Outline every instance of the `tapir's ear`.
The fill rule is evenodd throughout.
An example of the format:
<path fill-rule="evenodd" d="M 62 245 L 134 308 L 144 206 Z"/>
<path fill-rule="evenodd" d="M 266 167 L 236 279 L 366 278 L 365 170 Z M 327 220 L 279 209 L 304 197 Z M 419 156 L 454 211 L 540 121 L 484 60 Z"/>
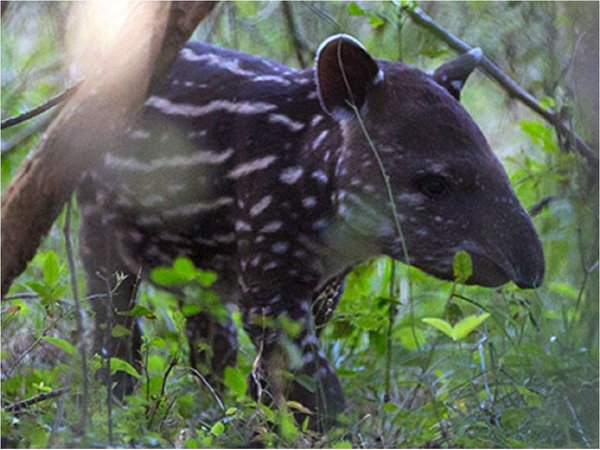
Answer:
<path fill-rule="evenodd" d="M 442 86 L 452 95 L 458 100 L 460 100 L 460 93 L 468 77 L 479 64 L 482 58 L 483 54 L 480 48 L 473 48 L 468 52 L 439 67 L 434 73 L 433 77 L 436 82 Z"/>
<path fill-rule="evenodd" d="M 348 118 L 355 115 L 350 105 L 354 105 L 359 109 L 364 105 L 367 93 L 372 86 L 383 80 L 383 73 L 379 68 L 377 64 L 360 43 L 349 35 L 339 34 L 329 38 L 322 43 L 318 50 L 316 58 L 316 82 L 319 99 L 324 110 L 337 119 Z"/>

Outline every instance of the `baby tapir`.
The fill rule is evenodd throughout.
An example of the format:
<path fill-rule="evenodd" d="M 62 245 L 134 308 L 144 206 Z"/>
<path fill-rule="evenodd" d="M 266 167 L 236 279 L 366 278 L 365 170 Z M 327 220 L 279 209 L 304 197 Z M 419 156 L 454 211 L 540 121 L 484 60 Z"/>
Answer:
<path fill-rule="evenodd" d="M 315 412 L 313 426 L 325 426 L 345 405 L 339 381 L 319 345 L 319 328 L 331 315 L 341 294 L 345 273 L 362 260 L 386 254 L 443 279 L 453 278 L 452 261 L 457 251 L 467 250 L 474 262 L 470 283 L 495 287 L 511 280 L 524 289 L 541 285 L 544 272 L 543 248 L 530 220 L 514 194 L 505 173 L 475 122 L 459 103 L 460 90 L 481 55 L 476 49 L 439 68 L 432 76 L 402 63 L 374 60 L 358 41 L 345 34 L 328 38 L 319 48 L 314 69 L 296 70 L 262 58 L 192 42 L 182 50 L 167 81 L 151 95 L 137 124 L 111 149 L 102 166 L 84 176 L 77 192 L 82 214 L 81 248 L 90 294 L 106 294 L 106 279 L 121 271 L 128 275 L 112 296 L 116 311 L 130 309 L 137 274 L 147 275 L 153 267 L 170 265 L 176 256 L 188 256 L 196 266 L 218 273 L 217 288 L 223 301 L 239 304 L 245 327 L 259 354 L 253 375 L 255 392 L 272 395 L 274 400 L 295 399 Z M 189 319 L 187 327 L 194 364 L 206 357 L 216 375 L 235 360 L 235 330 L 203 313 Z M 134 361 L 139 347 L 139 333 L 126 315 L 112 314 L 118 322 L 134 329 L 134 335 L 124 339 L 106 338 L 107 302 L 93 301 L 97 321 L 96 348 Z M 301 324 L 301 333 L 286 337 L 279 327 L 264 325 L 284 316 Z M 212 355 L 197 351 L 198 342 L 209 339 L 214 349 Z M 285 351 L 291 341 L 299 351 L 295 359 Z M 295 378 L 280 376 L 282 368 L 293 373 Z M 128 389 L 122 379 L 118 389 Z"/>

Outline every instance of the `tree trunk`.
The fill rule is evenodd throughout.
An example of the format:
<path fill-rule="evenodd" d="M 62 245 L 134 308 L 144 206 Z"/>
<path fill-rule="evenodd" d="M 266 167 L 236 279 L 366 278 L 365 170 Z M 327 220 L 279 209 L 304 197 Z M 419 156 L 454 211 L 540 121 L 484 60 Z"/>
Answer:
<path fill-rule="evenodd" d="M 24 269 L 72 193 L 82 173 L 94 167 L 102 158 L 115 138 L 123 133 L 136 116 L 145 102 L 149 88 L 160 81 L 167 73 L 181 48 L 199 23 L 214 8 L 215 2 L 140 2 L 130 16 L 97 72 L 89 76 L 61 111 L 49 128 L 33 156 L 26 161 L 6 191 L 1 204 L 2 227 L 1 296 L 5 295 L 13 281 Z"/>

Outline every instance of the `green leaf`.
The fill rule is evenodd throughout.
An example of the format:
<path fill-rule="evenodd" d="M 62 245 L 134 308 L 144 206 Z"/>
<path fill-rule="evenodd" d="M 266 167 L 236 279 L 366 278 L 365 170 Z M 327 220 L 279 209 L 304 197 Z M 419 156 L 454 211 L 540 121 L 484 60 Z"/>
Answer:
<path fill-rule="evenodd" d="M 196 269 L 195 274 L 195 278 L 201 286 L 205 287 L 209 287 L 213 285 L 217 280 L 217 276 L 215 272 L 202 270 L 203 269 Z"/>
<path fill-rule="evenodd" d="M 555 153 L 559 150 L 553 138 L 554 133 L 553 129 L 538 121 L 524 121 L 519 122 L 522 131 L 527 134 L 535 145 L 540 146 L 543 151 L 550 153 Z"/>
<path fill-rule="evenodd" d="M 384 412 L 388 413 L 388 414 L 396 412 L 398 410 L 398 406 L 395 403 L 387 402 L 385 404 L 384 402 L 383 408 Z"/>
<path fill-rule="evenodd" d="M 348 6 L 348 11 L 350 15 L 357 16 L 362 16 L 366 15 L 365 11 L 358 5 L 354 2 L 351 2 Z"/>
<path fill-rule="evenodd" d="M 303 405 L 299 402 L 291 400 L 288 400 L 286 403 L 288 407 L 288 408 L 293 409 L 302 413 L 310 415 L 312 412 L 311 410 Z"/>
<path fill-rule="evenodd" d="M 77 350 L 75 346 L 69 342 L 63 339 L 55 337 L 45 336 L 44 335 L 43 339 L 53 344 L 73 357 L 77 352 Z"/>
<path fill-rule="evenodd" d="M 485 313 L 478 316 L 474 315 L 467 316 L 459 322 L 454 326 L 453 335 L 453 339 L 458 340 L 464 339 L 466 337 L 489 317 L 490 317 L 490 313 Z"/>
<path fill-rule="evenodd" d="M 374 28 L 377 28 L 386 24 L 383 18 L 370 14 L 368 15 L 370 19 L 369 21 L 369 25 Z"/>
<path fill-rule="evenodd" d="M 202 311 L 202 307 L 200 306 L 201 305 L 188 303 L 189 304 L 184 304 L 181 309 L 182 313 L 185 317 L 190 317 L 195 315 Z"/>
<path fill-rule="evenodd" d="M 352 444 L 350 441 L 344 440 L 336 443 L 331 447 L 334 449 L 353 449 Z"/>
<path fill-rule="evenodd" d="M 436 318 L 423 318 L 422 320 L 423 322 L 432 326 L 441 331 L 449 337 L 453 338 L 454 335 L 452 326 L 449 323 L 442 319 Z"/>
<path fill-rule="evenodd" d="M 214 436 L 218 437 L 223 433 L 225 429 L 225 425 L 221 422 L 219 421 L 213 425 L 210 431 Z"/>
<path fill-rule="evenodd" d="M 243 396 L 247 390 L 247 382 L 245 377 L 239 369 L 230 366 L 226 366 L 224 373 L 224 382 L 226 386 L 230 389 L 239 397 Z"/>
<path fill-rule="evenodd" d="M 574 287 L 570 284 L 566 282 L 555 282 L 550 285 L 551 291 L 570 299 L 577 300 L 579 295 L 579 291 Z"/>
<path fill-rule="evenodd" d="M 183 278 L 187 279 L 191 279 L 194 277 L 195 267 L 192 261 L 188 257 L 184 257 L 180 256 L 175 259 L 173 263 L 173 270 L 179 275 Z"/>
<path fill-rule="evenodd" d="M 507 428 L 515 428 L 519 426 L 527 416 L 527 412 L 523 409 L 519 408 L 508 408 L 503 411 L 500 420 L 503 426 Z"/>
<path fill-rule="evenodd" d="M 459 250 L 454 257 L 453 266 L 454 276 L 457 282 L 461 283 L 465 283 L 471 276 L 473 271 L 472 266 L 472 261 L 470 256 L 465 250 Z"/>
<path fill-rule="evenodd" d="M 426 340 L 423 331 L 415 327 L 410 326 L 406 326 L 401 328 L 394 333 L 394 336 L 399 339 L 403 347 L 408 350 L 415 350 L 424 344 Z"/>
<path fill-rule="evenodd" d="M 122 325 L 118 324 L 115 324 L 112 329 L 111 336 L 117 338 L 123 337 L 131 335 L 131 331 L 126 327 Z"/>
<path fill-rule="evenodd" d="M 137 371 L 132 365 L 125 361 L 119 358 L 115 357 L 111 357 L 110 360 L 111 374 L 121 371 L 126 373 L 138 379 L 140 378 L 140 374 Z"/>
<path fill-rule="evenodd" d="M 172 286 L 176 285 L 181 284 L 187 281 L 187 280 L 181 278 L 172 268 L 164 267 L 160 267 L 152 270 L 150 276 L 153 281 L 158 284 L 164 286 Z"/>
<path fill-rule="evenodd" d="M 198 440 L 192 438 L 188 438 L 184 443 L 184 447 L 188 449 L 192 449 L 201 448 L 201 447 Z"/>
<path fill-rule="evenodd" d="M 132 309 L 125 313 L 124 315 L 135 317 L 144 317 L 150 319 L 156 319 L 156 316 L 153 311 L 146 307 L 141 305 L 135 305 Z"/>
<path fill-rule="evenodd" d="M 185 284 L 191 281 L 197 281 L 202 287 L 209 287 L 217 280 L 217 276 L 214 272 L 197 269 L 189 258 L 185 257 L 179 257 L 174 260 L 172 267 L 160 267 L 151 271 L 151 279 L 158 284 L 165 286 L 171 286 Z"/>
<path fill-rule="evenodd" d="M 285 440 L 289 442 L 294 440 L 299 434 L 299 430 L 296 425 L 296 421 L 291 413 L 282 410 L 279 416 L 279 430 L 282 436 Z"/>
<path fill-rule="evenodd" d="M 43 275 L 44 282 L 50 285 L 55 285 L 59 281 L 60 275 L 60 265 L 58 255 L 54 251 L 50 250 L 46 253 L 43 263 L 42 267 Z"/>

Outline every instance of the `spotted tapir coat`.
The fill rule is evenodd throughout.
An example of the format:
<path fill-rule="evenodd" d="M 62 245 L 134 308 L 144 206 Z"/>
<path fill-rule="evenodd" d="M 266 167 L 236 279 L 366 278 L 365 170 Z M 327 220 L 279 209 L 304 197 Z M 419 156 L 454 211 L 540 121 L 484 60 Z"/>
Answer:
<path fill-rule="evenodd" d="M 409 263 L 441 278 L 452 278 L 452 259 L 459 249 L 469 252 L 475 265 L 470 283 L 493 286 L 512 280 L 524 288 L 540 285 L 544 268 L 541 244 L 531 223 L 515 196 L 504 172 L 475 123 L 458 102 L 459 92 L 481 54 L 475 50 L 429 75 L 399 62 L 375 61 L 357 41 L 343 34 L 325 40 L 318 52 L 315 69 L 295 70 L 262 58 L 192 42 L 183 49 L 164 85 L 150 96 L 139 121 L 110 150 L 102 166 L 82 177 L 78 194 L 83 219 L 81 249 L 91 295 L 107 291 L 103 279 L 121 271 L 128 275 L 113 297 L 116 310 L 131 308 L 136 277 L 157 266 L 170 265 L 177 256 L 186 255 L 199 267 L 215 271 L 219 276 L 217 287 L 223 301 L 237 302 L 243 313 L 244 326 L 258 349 L 254 388 L 278 399 L 288 397 L 316 411 L 321 425 L 344 408 L 343 395 L 336 374 L 319 346 L 317 329 L 331 316 L 340 294 L 345 274 L 354 264 L 382 253 Z M 207 357 L 216 375 L 235 360 L 235 335 L 230 323 L 222 325 L 203 312 L 187 321 L 194 363 L 208 356 L 194 350 L 198 341 L 210 339 L 216 351 Z M 110 340 L 101 332 L 105 327 L 107 304 L 96 300 L 96 347 L 135 360 L 140 335 Z M 302 324 L 300 334 L 286 338 L 278 327 L 266 327 L 264 319 L 285 316 Z M 287 355 L 281 339 L 290 339 L 300 350 L 299 362 Z M 276 374 L 281 367 L 291 371 L 304 382 L 286 381 Z M 125 325 L 132 326 L 127 316 L 115 315 Z M 127 380 L 121 380 L 121 389 L 127 389 Z"/>

